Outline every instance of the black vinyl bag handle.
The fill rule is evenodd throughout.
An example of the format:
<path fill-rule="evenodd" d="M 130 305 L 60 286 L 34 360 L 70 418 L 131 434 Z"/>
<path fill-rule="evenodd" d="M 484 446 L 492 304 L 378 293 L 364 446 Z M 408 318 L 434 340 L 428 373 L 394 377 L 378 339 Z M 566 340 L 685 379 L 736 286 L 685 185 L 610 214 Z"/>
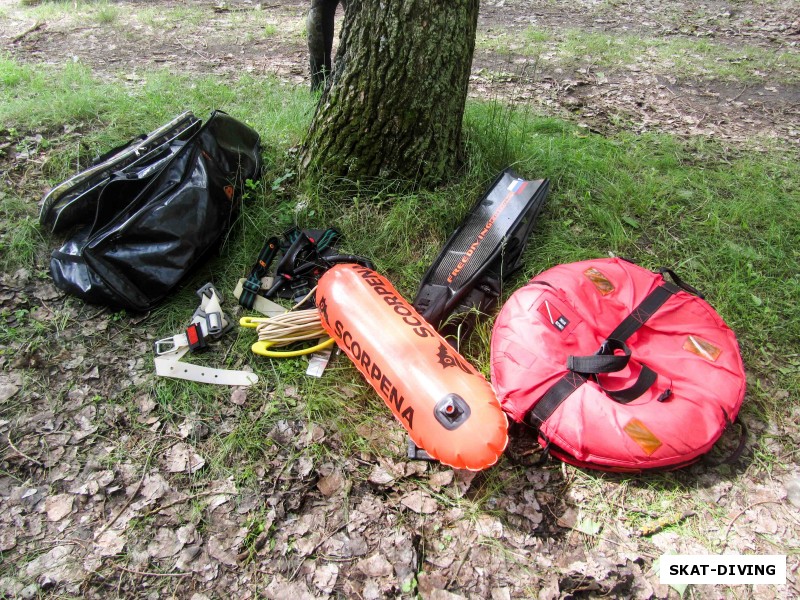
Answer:
<path fill-rule="evenodd" d="M 636 380 L 630 387 L 619 390 L 609 390 L 604 387 L 598 382 L 598 384 L 608 396 L 617 402 L 624 404 L 629 403 L 638 398 L 654 384 L 658 377 L 657 373 L 642 363 L 640 372 Z"/>
<path fill-rule="evenodd" d="M 633 351 L 622 341 L 610 338 L 602 344 L 597 354 L 588 356 L 569 356 L 567 360 L 567 368 L 571 371 L 584 375 L 595 375 L 620 371 L 628 365 Z M 638 398 L 657 381 L 657 373 L 643 363 L 636 380 L 630 387 L 619 390 L 608 390 L 598 380 L 597 382 L 601 389 L 611 398 L 620 403 L 626 404 Z M 624 354 L 618 355 L 614 353 L 620 349 Z"/>
<path fill-rule="evenodd" d="M 584 374 L 589 374 L 608 373 L 620 371 L 626 367 L 631 357 L 631 350 L 624 342 L 614 339 L 608 339 L 603 343 L 598 351 L 595 355 L 583 356 L 576 356 L 570 355 L 567 359 L 567 369 L 574 372 Z M 622 350 L 625 355 L 617 355 L 613 353 L 617 350 Z"/>
<path fill-rule="evenodd" d="M 682 279 L 671 269 L 667 267 L 660 267 L 658 270 L 659 274 L 664 278 L 665 273 L 668 274 L 676 285 L 686 291 L 704 300 L 705 296 L 701 291 L 687 283 Z"/>

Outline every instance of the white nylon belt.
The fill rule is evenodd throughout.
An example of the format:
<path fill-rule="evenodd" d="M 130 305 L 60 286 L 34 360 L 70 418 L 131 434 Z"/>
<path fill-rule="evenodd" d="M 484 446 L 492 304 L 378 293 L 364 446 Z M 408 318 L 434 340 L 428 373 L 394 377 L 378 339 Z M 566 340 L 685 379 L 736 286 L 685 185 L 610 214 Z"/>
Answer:
<path fill-rule="evenodd" d="M 189 350 L 188 345 L 155 357 L 154 361 L 157 375 L 203 383 L 234 386 L 249 386 L 258 382 L 258 375 L 254 373 L 245 371 L 213 368 L 185 362 L 180 360 Z"/>

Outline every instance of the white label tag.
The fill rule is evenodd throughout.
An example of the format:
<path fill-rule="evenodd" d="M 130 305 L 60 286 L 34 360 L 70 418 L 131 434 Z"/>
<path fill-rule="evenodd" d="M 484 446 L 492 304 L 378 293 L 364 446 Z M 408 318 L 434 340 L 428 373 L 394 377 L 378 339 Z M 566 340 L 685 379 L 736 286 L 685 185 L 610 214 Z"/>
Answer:
<path fill-rule="evenodd" d="M 309 363 L 306 373 L 306 375 L 319 378 L 322 376 L 330 360 L 332 353 L 332 348 L 328 348 L 314 353 L 310 356 Z"/>
<path fill-rule="evenodd" d="M 749 584 L 776 584 L 781 585 L 786 583 L 786 555 L 662 555 L 659 560 L 660 583 L 665 584 L 719 584 L 726 585 Z"/>

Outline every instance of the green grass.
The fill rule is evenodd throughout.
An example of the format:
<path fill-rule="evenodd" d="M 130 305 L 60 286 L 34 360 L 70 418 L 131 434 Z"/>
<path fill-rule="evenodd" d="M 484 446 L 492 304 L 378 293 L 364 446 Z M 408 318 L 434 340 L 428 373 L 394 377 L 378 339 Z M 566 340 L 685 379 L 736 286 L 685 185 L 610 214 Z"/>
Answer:
<path fill-rule="evenodd" d="M 795 83 L 800 79 L 800 54 L 787 50 L 777 52 L 756 46 L 733 47 L 706 39 L 687 37 L 646 37 L 630 34 L 621 35 L 570 30 L 558 33 L 529 26 L 520 33 L 505 33 L 479 37 L 476 43 L 478 48 L 499 53 L 516 53 L 540 59 L 539 69 L 587 67 L 612 71 L 636 64 L 641 56 L 646 56 L 656 72 L 684 78 L 708 78 L 745 83 L 764 81 L 767 76 L 772 81 Z"/>
<path fill-rule="evenodd" d="M 313 100 L 305 90 L 251 77 L 225 81 L 148 72 L 137 87 L 99 80 L 78 63 L 57 70 L 25 66 L 6 58 L 0 61 L 0 121 L 17 146 L 43 137 L 30 151 L 33 158 L 8 172 L 13 185 L 0 187 L 0 251 L 5 274 L 23 267 L 44 278 L 48 251 L 60 242 L 41 233 L 36 224 L 36 204 L 45 189 L 71 174 L 91 157 L 188 109 L 203 117 L 217 107 L 250 124 L 262 135 L 266 168 L 264 179 L 251 188 L 245 211 L 232 230 L 220 257 L 202 268 L 188 285 L 150 315 L 148 325 L 163 337 L 179 330 L 196 306 L 195 289 L 210 279 L 226 294 L 248 270 L 266 237 L 291 227 L 338 227 L 344 235 L 343 251 L 369 256 L 408 298 L 443 243 L 498 172 L 510 165 L 523 177 L 551 179 L 551 192 L 525 255 L 524 267 L 505 291 L 505 296 L 535 274 L 555 264 L 614 254 L 630 258 L 649 268 L 671 266 L 687 281 L 699 287 L 738 335 L 750 381 L 745 411 L 761 421 L 787 423 L 800 391 L 800 315 L 795 302 L 800 295 L 800 175 L 796 153 L 782 147 L 759 152 L 730 148 L 703 137 L 685 141 L 666 135 L 621 133 L 604 138 L 569 123 L 496 102 L 469 102 L 465 119 L 466 161 L 463 172 L 435 191 L 410 190 L 399 181 L 297 181 L 292 148 L 299 143 L 312 115 Z M 261 463 L 281 450 L 269 436 L 280 419 L 322 424 L 327 440 L 292 450 L 292 457 L 307 456 L 316 464 L 346 456 L 391 454 L 396 449 L 365 438 L 362 432 L 396 427 L 387 409 L 351 366 L 341 358 L 320 381 L 305 377 L 305 360 L 273 361 L 249 356 L 252 331 L 237 331 L 214 356 L 196 359 L 236 369 L 249 362 L 268 384 L 250 392 L 245 407 L 231 409 L 229 390 L 160 379 L 147 391 L 157 402 L 159 415 L 177 428 L 187 417 L 232 425 L 198 445 L 209 466 L 195 477 L 233 477 L 242 484 L 253 481 Z M 42 328 L 26 314 L 2 313 L 0 341 L 10 343 L 24 339 L 43 346 L 59 324 Z M 681 506 L 694 489 L 678 475 L 653 480 L 657 491 L 637 490 L 643 509 L 651 510 L 665 494 Z M 491 322 L 485 320 L 463 351 L 484 373 L 488 373 Z M 479 510 L 487 507 L 505 484 L 490 474 L 476 500 Z M 770 445 L 760 444 L 753 468 L 768 472 L 776 458 Z M 588 473 L 576 484 L 591 488 L 607 481 Z M 615 507 L 608 503 L 595 514 L 614 519 Z M 676 527 L 692 536 L 692 521 Z"/>
<path fill-rule="evenodd" d="M 102 3 L 97 5 L 97 9 L 92 16 L 100 25 L 109 25 L 115 23 L 118 19 L 120 15 L 120 10 L 117 6 L 107 3 Z"/>

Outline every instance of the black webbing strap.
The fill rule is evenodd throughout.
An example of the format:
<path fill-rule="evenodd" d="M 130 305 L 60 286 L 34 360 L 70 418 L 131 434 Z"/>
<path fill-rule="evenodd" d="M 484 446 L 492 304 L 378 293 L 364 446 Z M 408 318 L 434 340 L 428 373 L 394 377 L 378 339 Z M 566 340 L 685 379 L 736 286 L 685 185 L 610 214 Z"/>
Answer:
<path fill-rule="evenodd" d="M 270 237 L 260 252 L 257 261 L 247 279 L 243 284 L 242 290 L 239 300 L 239 304 L 248 309 L 252 308 L 261 287 L 261 278 L 266 276 L 270 265 L 274 259 L 279 250 L 280 240 L 276 237 Z"/>
<path fill-rule="evenodd" d="M 640 372 L 635 383 L 627 388 L 619 390 L 609 390 L 601 386 L 607 395 L 619 403 L 626 404 L 636 399 L 654 384 L 657 378 L 657 373 L 642 363 Z"/>
<path fill-rule="evenodd" d="M 708 465 L 714 467 L 724 464 L 733 464 L 740 459 L 745 449 L 749 433 L 746 425 L 738 414 L 732 423 L 731 421 L 727 420 L 726 428 L 732 424 L 738 424 L 740 427 L 740 438 L 736 447 L 731 454 L 723 459 L 712 459 L 707 454 L 704 458 L 704 462 Z"/>
<path fill-rule="evenodd" d="M 626 340 L 636 331 L 673 295 L 681 289 L 678 286 L 672 283 L 665 281 L 662 285 L 653 290 L 609 335 L 608 338 L 622 341 Z"/>
<path fill-rule="evenodd" d="M 632 353 L 629 347 L 622 341 L 615 338 L 609 338 L 602 345 L 599 351 L 595 355 L 581 356 L 576 356 L 570 355 L 567 359 L 567 369 L 578 373 L 589 374 L 610 373 L 620 371 L 626 367 L 630 359 Z M 625 353 L 622 355 L 616 355 L 615 350 L 620 350 Z"/>
<path fill-rule="evenodd" d="M 672 295 L 679 291 L 679 287 L 666 281 L 654 290 L 613 330 L 607 339 L 623 342 L 639 329 Z M 578 372 L 570 371 L 548 390 L 542 398 L 526 416 L 526 420 L 530 425 L 538 427 L 555 411 L 562 402 L 590 378 Z M 628 403 L 640 395 L 655 381 L 656 373 L 642 364 L 642 371 L 637 381 L 632 387 L 616 392 L 607 392 L 613 399 L 623 398 L 619 402 Z M 588 357 L 570 357 L 574 359 Z M 609 360 L 607 355 L 604 360 Z"/>
<path fill-rule="evenodd" d="M 526 416 L 525 420 L 530 425 L 537 427 L 547 419 L 558 407 L 561 403 L 587 381 L 588 377 L 576 372 L 569 371 L 555 384 L 548 390 L 542 398 Z"/>

